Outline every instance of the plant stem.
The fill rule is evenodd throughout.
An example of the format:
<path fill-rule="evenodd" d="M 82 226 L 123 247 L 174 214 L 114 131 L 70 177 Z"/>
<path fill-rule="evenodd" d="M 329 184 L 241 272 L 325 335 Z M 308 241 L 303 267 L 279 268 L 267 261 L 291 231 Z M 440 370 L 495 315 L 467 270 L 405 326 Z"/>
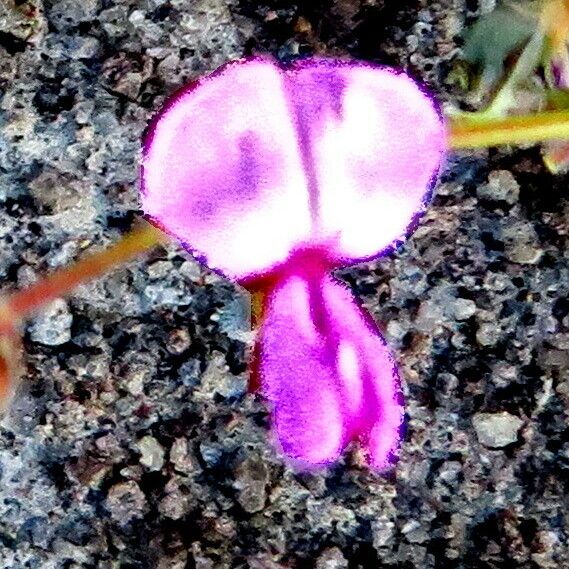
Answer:
<path fill-rule="evenodd" d="M 166 241 L 165 234 L 145 221 L 141 227 L 135 230 L 109 249 L 91 255 L 71 266 L 59 270 L 25 290 L 17 292 L 0 303 L 0 311 L 3 315 L 3 319 L 21 319 L 58 297 L 65 295 L 77 285 L 102 275 L 112 267 L 127 261 L 155 246 Z M 487 147 L 503 144 L 535 143 L 547 140 L 562 139 L 569 139 L 569 111 L 553 111 L 530 115 L 501 118 L 483 118 L 474 116 L 471 118 L 449 119 L 449 147 L 454 150 Z M 261 316 L 262 296 L 257 293 L 255 300 L 255 320 L 259 321 Z"/>
<path fill-rule="evenodd" d="M 16 332 L 10 334 L 6 333 L 0 335 L 0 412 L 4 410 L 8 403 L 15 387 L 13 379 L 18 377 L 21 368 L 20 353 L 20 337 Z"/>
<path fill-rule="evenodd" d="M 549 140 L 558 140 L 569 139 L 569 111 L 552 111 L 528 115 L 507 117 L 503 118 L 474 118 L 449 119 L 449 131 L 448 144 L 452 150 L 489 147 L 505 144 L 513 145 L 518 144 L 536 143 Z"/>
<path fill-rule="evenodd" d="M 505 115 L 515 102 L 515 98 L 514 94 L 517 87 L 532 74 L 538 65 L 544 48 L 545 36 L 543 31 L 539 28 L 531 38 L 504 84 L 494 99 L 484 113 L 490 116 L 499 117 Z"/>
<path fill-rule="evenodd" d="M 106 272 L 112 267 L 128 261 L 140 254 L 158 245 L 167 241 L 165 234 L 147 222 L 143 222 L 141 225 L 117 243 L 104 251 L 94 253 L 72 265 L 58 270 L 24 290 L 16 292 L 0 303 L 0 315 L 12 321 L 20 321 L 38 309 L 59 297 L 68 293 L 76 286 L 100 276 Z"/>

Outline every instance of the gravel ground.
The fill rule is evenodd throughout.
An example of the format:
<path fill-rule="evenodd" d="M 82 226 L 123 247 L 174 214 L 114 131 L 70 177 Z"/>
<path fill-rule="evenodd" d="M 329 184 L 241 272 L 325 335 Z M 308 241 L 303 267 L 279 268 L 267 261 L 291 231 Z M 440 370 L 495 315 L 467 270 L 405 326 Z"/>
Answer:
<path fill-rule="evenodd" d="M 398 466 L 380 477 L 365 470 L 354 453 L 326 473 L 297 475 L 287 468 L 269 443 L 266 406 L 246 391 L 246 350 L 251 341 L 246 294 L 199 266 L 174 244 L 77 290 L 67 301 L 59 300 L 25 327 L 25 386 L 0 424 L 0 569 L 184 569 L 561 568 L 569 566 L 568 476 L 569 472 L 569 278 L 567 177 L 553 177 L 543 169 L 538 149 L 504 149 L 450 156 L 427 215 L 411 239 L 387 258 L 339 272 L 383 328 L 401 368 L 407 407 L 407 429 Z M 494 5 L 491 0 L 396 1 L 318 0 L 301 7 L 278 0 L 138 0 L 0 0 L 0 275 L 5 293 L 77 258 L 82 252 L 114 242 L 137 214 L 137 185 L 140 138 L 149 118 L 173 90 L 230 59 L 252 53 L 271 53 L 283 59 L 309 53 L 354 56 L 405 67 L 447 102 L 459 96 L 446 81 L 451 60 L 458 55 L 461 29 Z"/>

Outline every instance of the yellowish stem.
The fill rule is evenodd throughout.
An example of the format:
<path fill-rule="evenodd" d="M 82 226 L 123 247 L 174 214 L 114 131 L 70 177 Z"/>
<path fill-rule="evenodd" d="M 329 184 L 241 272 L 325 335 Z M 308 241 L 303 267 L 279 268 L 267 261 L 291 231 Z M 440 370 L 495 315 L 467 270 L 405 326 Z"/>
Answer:
<path fill-rule="evenodd" d="M 552 111 L 530 115 L 479 119 L 473 118 L 449 119 L 448 126 L 448 144 L 452 150 L 489 147 L 507 144 L 509 145 L 537 143 L 550 140 L 569 140 L 569 111 Z"/>

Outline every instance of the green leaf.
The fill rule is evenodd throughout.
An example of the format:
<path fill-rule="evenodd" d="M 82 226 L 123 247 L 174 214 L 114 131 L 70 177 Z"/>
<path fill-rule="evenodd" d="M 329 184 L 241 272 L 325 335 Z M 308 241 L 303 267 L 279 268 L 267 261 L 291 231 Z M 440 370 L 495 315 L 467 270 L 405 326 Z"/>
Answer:
<path fill-rule="evenodd" d="M 569 109 L 569 91 L 561 89 L 553 89 L 545 91 L 547 104 L 548 108 L 556 110 L 564 110 Z"/>
<path fill-rule="evenodd" d="M 481 17 L 468 31 L 465 37 L 465 44 L 463 50 L 465 60 L 479 67 L 481 71 L 481 80 L 489 88 L 504 74 L 504 63 L 508 55 L 520 48 L 527 42 L 536 29 L 536 21 L 531 15 L 513 7 L 503 6 L 497 8 L 492 12 Z"/>

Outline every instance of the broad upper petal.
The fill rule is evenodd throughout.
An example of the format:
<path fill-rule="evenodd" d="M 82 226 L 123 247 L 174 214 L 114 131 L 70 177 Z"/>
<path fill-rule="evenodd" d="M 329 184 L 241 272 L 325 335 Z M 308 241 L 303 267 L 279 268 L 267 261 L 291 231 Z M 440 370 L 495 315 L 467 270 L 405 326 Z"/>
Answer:
<path fill-rule="evenodd" d="M 293 245 L 305 239 L 310 233 L 308 201 L 305 176 L 298 153 L 296 135 L 291 121 L 280 68 L 272 62 L 262 60 L 234 61 L 173 97 L 152 126 L 144 145 L 142 207 L 149 216 L 184 243 L 186 247 L 208 266 L 234 278 L 238 278 L 267 270 L 276 263 L 284 261 Z"/>
<path fill-rule="evenodd" d="M 305 163 L 311 165 L 307 169 L 314 219 L 313 234 L 324 242 L 335 242 L 336 255 L 341 259 L 352 260 L 373 256 L 404 236 L 409 227 L 426 205 L 441 161 L 445 143 L 443 124 L 430 98 L 406 75 L 389 68 L 373 66 L 359 62 L 322 59 L 300 60 L 288 70 L 290 95 L 295 110 L 296 126 Z"/>
<path fill-rule="evenodd" d="M 325 246 L 335 259 L 346 262 L 375 255 L 403 236 L 425 204 L 442 156 L 444 141 L 443 124 L 431 101 L 409 77 L 390 69 L 357 62 L 326 59 L 307 59 L 286 68 L 271 60 L 253 59 L 231 63 L 172 98 L 152 126 L 144 148 L 142 206 L 147 214 L 178 239 L 207 265 L 237 279 L 265 273 L 286 260 L 292 249 L 298 246 Z"/>

